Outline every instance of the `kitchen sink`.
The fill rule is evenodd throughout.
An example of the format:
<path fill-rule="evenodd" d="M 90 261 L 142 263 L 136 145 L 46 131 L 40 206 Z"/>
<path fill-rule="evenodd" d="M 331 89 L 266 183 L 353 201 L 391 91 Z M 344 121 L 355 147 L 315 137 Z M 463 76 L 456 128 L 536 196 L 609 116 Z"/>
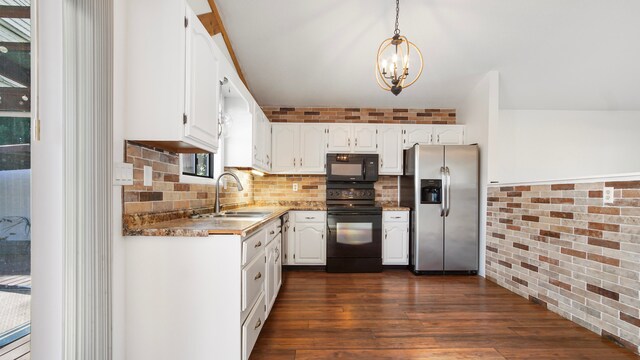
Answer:
<path fill-rule="evenodd" d="M 228 211 L 223 213 L 222 215 L 233 215 L 252 216 L 266 216 L 272 213 L 269 211 L 252 211 L 246 210 L 248 211 Z"/>

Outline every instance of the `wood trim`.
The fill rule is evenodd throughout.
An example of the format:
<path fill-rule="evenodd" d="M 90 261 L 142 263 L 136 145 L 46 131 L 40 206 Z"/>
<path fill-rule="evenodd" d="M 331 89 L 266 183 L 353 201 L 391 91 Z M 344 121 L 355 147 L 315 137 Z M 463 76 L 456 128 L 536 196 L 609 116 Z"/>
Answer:
<path fill-rule="evenodd" d="M 0 17 L 5 18 L 31 18 L 31 11 L 29 6 L 16 6 L 0 5 Z"/>
<path fill-rule="evenodd" d="M 211 36 L 213 36 L 219 33 L 221 33 L 221 30 L 219 25 L 212 11 L 211 13 L 207 13 L 199 15 L 198 16 L 199 19 L 206 29 Z"/>
<path fill-rule="evenodd" d="M 249 87 L 241 69 L 240 65 L 234 51 L 228 35 L 225 28 L 223 23 L 219 12 L 214 0 L 207 0 L 213 13 L 214 18 L 219 26 L 220 32 L 226 45 L 232 59 L 233 63 L 240 78 L 247 88 Z"/>

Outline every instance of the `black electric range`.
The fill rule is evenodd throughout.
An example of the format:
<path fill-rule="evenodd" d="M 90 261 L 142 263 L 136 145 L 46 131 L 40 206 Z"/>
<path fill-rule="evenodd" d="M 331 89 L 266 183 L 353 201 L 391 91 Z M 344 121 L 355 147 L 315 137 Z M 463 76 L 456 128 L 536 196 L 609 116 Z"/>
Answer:
<path fill-rule="evenodd" d="M 327 182 L 326 200 L 327 204 L 327 272 L 382 272 L 382 208 L 375 205 L 375 191 L 373 183 L 355 182 Z"/>

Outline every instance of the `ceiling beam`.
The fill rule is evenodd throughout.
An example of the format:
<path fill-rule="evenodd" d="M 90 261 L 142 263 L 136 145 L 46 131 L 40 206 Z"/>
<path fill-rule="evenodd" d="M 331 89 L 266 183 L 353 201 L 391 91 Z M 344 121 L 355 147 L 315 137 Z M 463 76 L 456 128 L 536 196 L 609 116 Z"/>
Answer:
<path fill-rule="evenodd" d="M 29 112 L 31 103 L 30 102 L 31 88 L 10 88 L 0 87 L 0 112 L 5 111 L 11 112 L 15 111 L 24 112 Z M 25 95 L 27 100 L 24 100 Z"/>
<path fill-rule="evenodd" d="M 229 52 L 237 72 L 241 80 L 247 88 L 249 87 L 243 74 L 239 63 L 236 56 L 229 38 L 223 23 L 219 12 L 214 0 L 207 0 L 213 13 L 214 18 L 218 25 L 224 41 L 227 48 Z"/>
<path fill-rule="evenodd" d="M 16 6 L 0 5 L 0 18 L 30 18 L 31 16 L 30 6 Z"/>
<path fill-rule="evenodd" d="M 5 48 L 10 52 L 14 51 L 21 52 L 29 52 L 31 48 L 31 44 L 28 42 L 0 42 L 0 47 L 4 47 Z"/>

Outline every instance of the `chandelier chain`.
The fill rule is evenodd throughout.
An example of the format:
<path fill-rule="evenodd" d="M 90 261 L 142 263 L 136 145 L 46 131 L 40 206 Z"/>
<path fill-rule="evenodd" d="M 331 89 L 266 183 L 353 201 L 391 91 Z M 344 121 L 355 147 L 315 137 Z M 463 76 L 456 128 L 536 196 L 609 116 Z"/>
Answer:
<path fill-rule="evenodd" d="M 400 34 L 399 25 L 399 0 L 396 0 L 396 14 L 395 27 L 394 34 L 398 35 Z"/>

